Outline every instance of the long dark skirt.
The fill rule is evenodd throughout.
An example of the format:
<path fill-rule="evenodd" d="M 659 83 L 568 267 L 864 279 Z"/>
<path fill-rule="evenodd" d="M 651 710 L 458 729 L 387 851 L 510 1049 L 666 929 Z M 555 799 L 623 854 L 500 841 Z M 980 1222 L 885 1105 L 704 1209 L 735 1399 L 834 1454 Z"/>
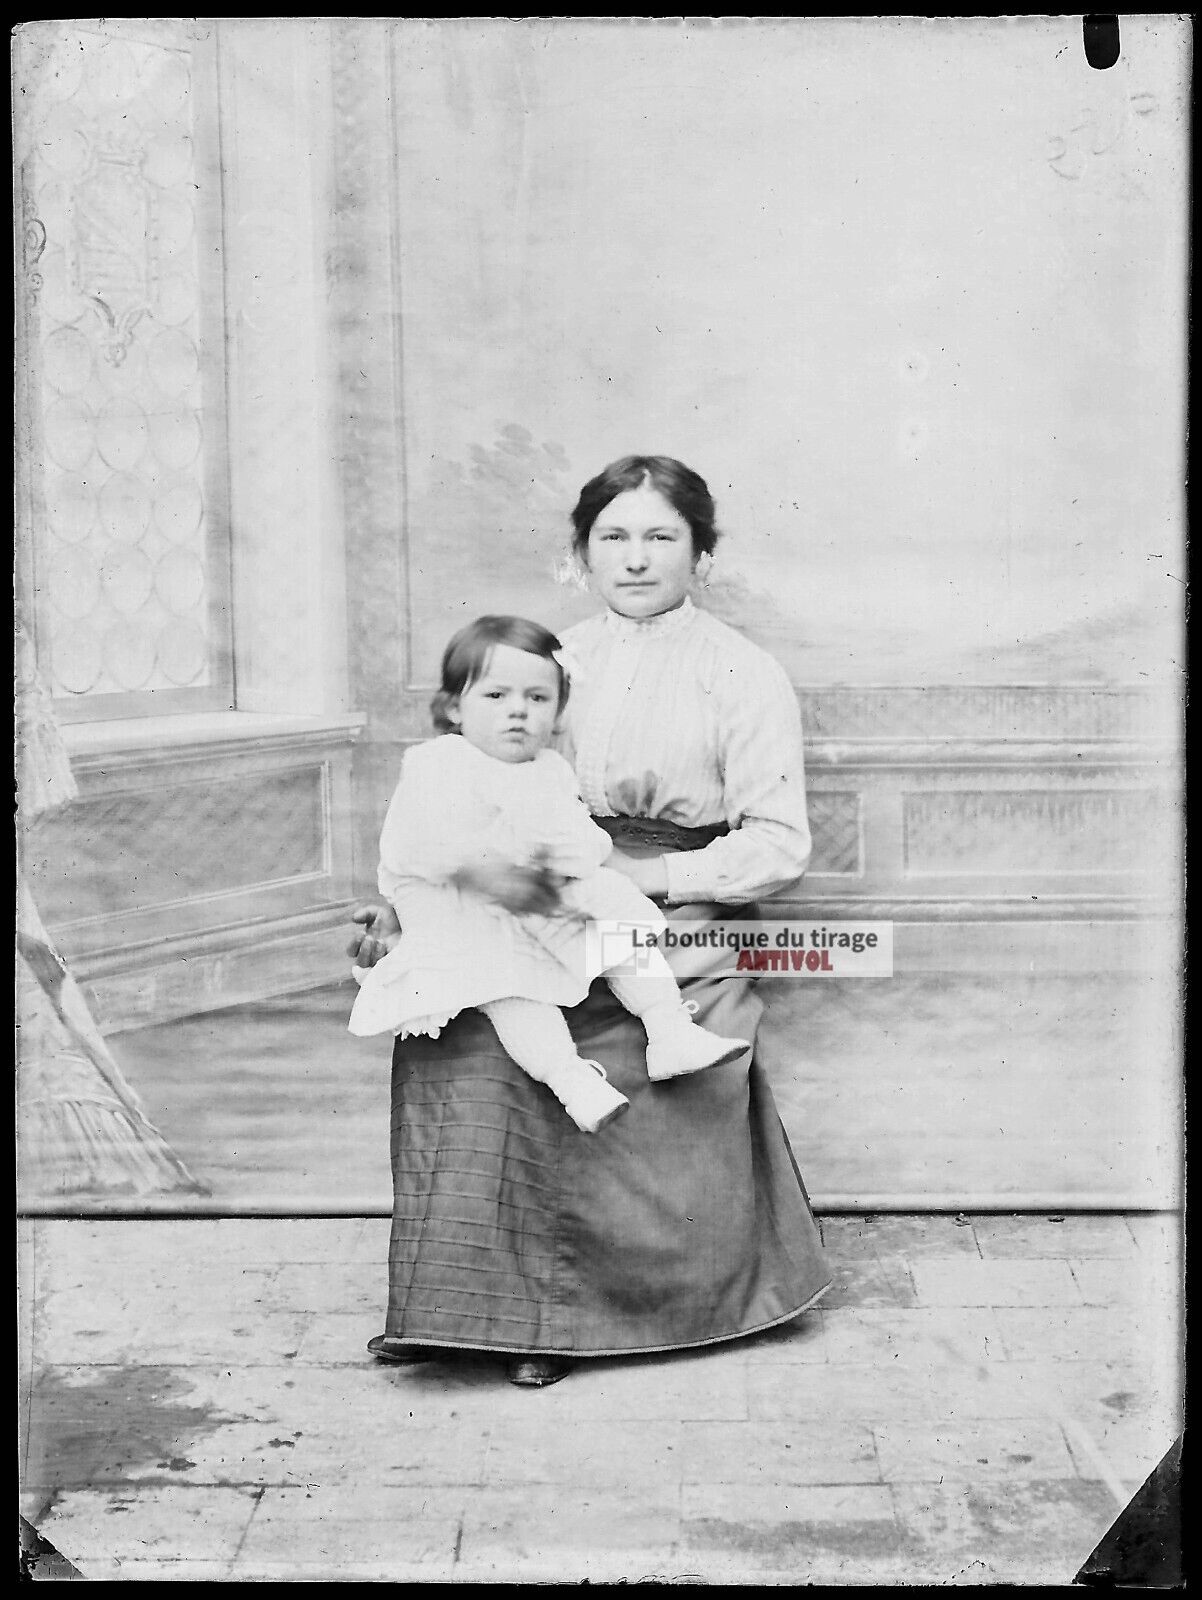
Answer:
<path fill-rule="evenodd" d="M 582 1055 L 600 1061 L 631 1107 L 595 1136 L 579 1131 L 547 1089 L 531 1080 L 506 1056 L 483 1014 L 466 1010 L 435 1039 L 397 1040 L 393 1059 L 391 1148 L 395 1199 L 390 1249 L 387 1334 L 405 1342 L 476 1350 L 600 1355 L 677 1349 L 731 1339 L 786 1321 L 816 1301 L 832 1281 L 804 1187 L 762 1069 L 752 1057 L 658 1085 L 646 1078 L 646 1035 L 598 980 L 583 1003 L 565 1014 Z M 698 1020 L 719 1033 L 753 1039 L 762 1007 L 749 980 L 698 978 L 685 984 L 686 997 L 699 1002 Z"/>

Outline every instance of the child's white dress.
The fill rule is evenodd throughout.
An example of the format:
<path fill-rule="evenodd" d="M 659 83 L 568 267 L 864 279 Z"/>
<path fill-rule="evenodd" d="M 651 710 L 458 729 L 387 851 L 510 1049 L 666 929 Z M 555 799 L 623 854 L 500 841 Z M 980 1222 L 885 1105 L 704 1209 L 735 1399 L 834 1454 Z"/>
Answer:
<path fill-rule="evenodd" d="M 594 823 L 582 802 L 573 769 L 557 753 L 545 749 L 531 762 L 507 763 L 485 754 L 458 734 L 446 734 L 408 750 L 380 837 L 379 890 L 395 907 L 403 932 L 397 947 L 368 971 L 355 970 L 361 987 L 348 1024 L 353 1033 L 437 1034 L 461 1010 L 514 996 L 568 1008 L 584 1000 L 592 980 L 633 955 L 634 925 L 646 934 L 664 928 L 663 913 L 624 876 L 602 865 L 613 849 L 611 837 Z M 488 853 L 517 865 L 541 864 L 570 880 L 560 893 L 562 909 L 550 915 L 516 914 L 450 881 L 453 872 Z M 589 923 L 620 924 L 628 930 L 603 937 L 588 933 Z"/>

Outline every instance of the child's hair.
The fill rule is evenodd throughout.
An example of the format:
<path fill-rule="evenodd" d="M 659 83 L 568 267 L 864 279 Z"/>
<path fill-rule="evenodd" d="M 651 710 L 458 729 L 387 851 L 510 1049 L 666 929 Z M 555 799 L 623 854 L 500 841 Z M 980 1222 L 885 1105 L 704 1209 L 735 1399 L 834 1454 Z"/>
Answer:
<path fill-rule="evenodd" d="M 495 646 L 504 645 L 551 661 L 556 668 L 559 684 L 557 715 L 562 712 L 568 700 L 569 684 L 567 673 L 554 653 L 562 648 L 560 641 L 553 633 L 535 622 L 517 616 L 487 615 L 476 619 L 459 630 L 448 643 L 442 659 L 440 688 L 431 701 L 431 712 L 435 728 L 440 734 L 459 731 L 447 715 L 453 703 L 484 674 Z"/>

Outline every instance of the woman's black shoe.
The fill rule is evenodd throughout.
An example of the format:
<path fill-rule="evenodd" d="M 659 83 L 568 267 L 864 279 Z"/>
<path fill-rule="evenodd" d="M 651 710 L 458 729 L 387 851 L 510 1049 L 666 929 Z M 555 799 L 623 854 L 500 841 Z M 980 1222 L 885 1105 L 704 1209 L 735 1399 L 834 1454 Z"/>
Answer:
<path fill-rule="evenodd" d="M 529 1387 L 544 1387 L 562 1380 L 572 1370 L 573 1362 L 567 1358 L 555 1356 L 518 1357 L 507 1365 L 507 1378 L 515 1385 Z"/>
<path fill-rule="evenodd" d="M 368 1341 L 367 1350 L 378 1359 L 395 1364 L 416 1364 L 434 1359 L 441 1353 L 431 1348 L 405 1344 L 386 1335 L 379 1335 Z"/>

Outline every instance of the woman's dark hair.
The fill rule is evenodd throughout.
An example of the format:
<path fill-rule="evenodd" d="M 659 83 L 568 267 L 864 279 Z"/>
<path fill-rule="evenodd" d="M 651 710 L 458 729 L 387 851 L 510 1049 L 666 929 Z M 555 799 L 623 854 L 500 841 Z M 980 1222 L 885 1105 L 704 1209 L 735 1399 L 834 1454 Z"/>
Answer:
<path fill-rule="evenodd" d="M 619 494 L 646 484 L 659 492 L 688 524 L 691 532 L 695 557 L 713 553 L 718 537 L 715 504 L 705 481 L 696 473 L 676 459 L 663 456 L 630 455 L 613 462 L 584 486 L 572 515 L 574 548 L 580 557 L 585 554 L 591 529 L 601 511 Z"/>
<path fill-rule="evenodd" d="M 485 673 L 495 645 L 505 645 L 551 661 L 557 670 L 559 685 L 557 714 L 562 712 L 568 700 L 569 683 L 566 671 L 553 654 L 563 646 L 555 635 L 537 623 L 521 617 L 501 615 L 485 615 L 466 625 L 453 636 L 445 650 L 441 666 L 441 687 L 430 702 L 434 727 L 441 733 L 457 732 L 448 715 L 451 705 Z"/>

